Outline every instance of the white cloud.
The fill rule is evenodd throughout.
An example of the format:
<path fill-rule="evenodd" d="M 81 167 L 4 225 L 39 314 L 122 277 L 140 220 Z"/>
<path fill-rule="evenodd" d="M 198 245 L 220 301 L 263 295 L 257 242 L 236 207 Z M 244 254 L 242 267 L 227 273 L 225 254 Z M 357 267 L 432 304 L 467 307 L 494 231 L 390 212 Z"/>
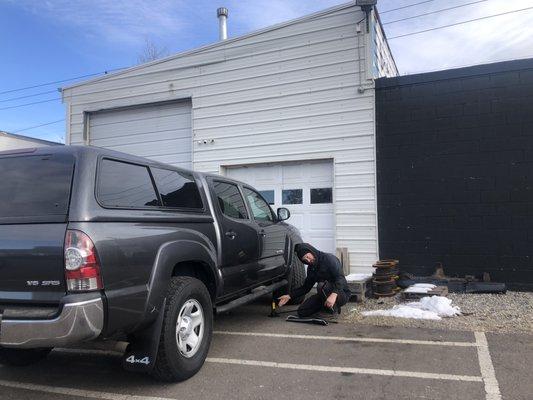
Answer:
<path fill-rule="evenodd" d="M 137 45 L 143 42 L 148 37 L 160 37 L 180 32 L 191 24 L 179 10 L 186 5 L 183 0 L 159 0 L 155 2 L 140 0 L 80 0 L 76 1 L 66 0 L 52 0 L 41 2 L 37 2 L 30 0 L 19 0 L 12 3 L 43 18 L 47 18 L 57 23 L 79 29 L 80 34 L 85 35 L 90 38 L 129 45 Z"/>
<path fill-rule="evenodd" d="M 390 40 L 390 44 L 397 63 L 402 73 L 409 73 L 434 70 L 520 58 L 533 57 L 533 49 L 531 39 L 533 32 L 533 9 L 527 11 L 505 15 L 429 32 Z M 533 6 L 533 0 L 517 0 L 510 2 L 488 0 L 477 4 L 385 26 L 386 33 L 389 37 L 431 28 Z M 473 1 L 456 0 L 447 2 L 437 1 L 395 12 L 383 14 L 382 18 L 384 22 L 467 3 Z M 412 3 L 410 0 L 399 3 L 388 0 L 382 0 L 380 9 L 385 10 Z"/>

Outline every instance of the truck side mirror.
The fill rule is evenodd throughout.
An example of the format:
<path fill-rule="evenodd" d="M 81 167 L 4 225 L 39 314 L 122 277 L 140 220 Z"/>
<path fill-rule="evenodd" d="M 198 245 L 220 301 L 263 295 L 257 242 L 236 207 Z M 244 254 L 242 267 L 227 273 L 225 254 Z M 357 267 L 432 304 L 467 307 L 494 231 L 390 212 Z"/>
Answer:
<path fill-rule="evenodd" d="M 290 217 L 290 212 L 287 208 L 281 207 L 277 209 L 277 216 L 279 221 L 283 221 L 289 219 Z"/>

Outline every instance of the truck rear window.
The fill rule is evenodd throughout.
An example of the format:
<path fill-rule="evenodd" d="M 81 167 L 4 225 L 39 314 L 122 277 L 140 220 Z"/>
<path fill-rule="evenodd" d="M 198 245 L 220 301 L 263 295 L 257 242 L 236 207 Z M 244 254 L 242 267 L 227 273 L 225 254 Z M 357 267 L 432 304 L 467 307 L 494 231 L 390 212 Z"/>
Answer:
<path fill-rule="evenodd" d="M 0 157 L 0 218 L 37 217 L 59 215 L 68 215 L 68 210 L 71 184 L 74 165 L 74 156 L 66 154 L 55 154 L 51 155 L 13 156 Z"/>

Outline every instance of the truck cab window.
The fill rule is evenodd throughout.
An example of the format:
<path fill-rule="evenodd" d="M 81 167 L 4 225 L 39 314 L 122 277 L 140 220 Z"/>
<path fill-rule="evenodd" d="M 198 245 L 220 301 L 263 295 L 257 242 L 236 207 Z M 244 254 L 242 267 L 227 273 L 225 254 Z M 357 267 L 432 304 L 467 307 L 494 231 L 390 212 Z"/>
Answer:
<path fill-rule="evenodd" d="M 259 191 L 259 192 L 263 198 L 267 201 L 269 205 L 274 205 L 275 203 L 275 191 L 273 190 L 262 190 L 264 191 Z"/>
<path fill-rule="evenodd" d="M 263 198 L 257 193 L 248 188 L 244 188 L 244 193 L 250 206 L 250 208 L 254 218 L 256 221 L 273 222 L 274 218 L 271 210 L 269 206 Z"/>
<path fill-rule="evenodd" d="M 213 182 L 213 183 L 219 206 L 223 214 L 231 218 L 240 219 L 248 219 L 248 215 L 246 209 L 243 199 L 236 185 L 218 181 Z"/>

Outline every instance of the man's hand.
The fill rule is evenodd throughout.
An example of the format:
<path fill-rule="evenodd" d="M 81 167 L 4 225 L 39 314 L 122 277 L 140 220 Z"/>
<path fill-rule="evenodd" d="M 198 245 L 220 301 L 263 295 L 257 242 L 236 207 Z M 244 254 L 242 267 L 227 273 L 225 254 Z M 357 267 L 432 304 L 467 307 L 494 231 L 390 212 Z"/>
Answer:
<path fill-rule="evenodd" d="M 281 307 L 287 303 L 291 298 L 291 296 L 287 294 L 288 295 L 283 295 L 279 297 L 278 296 L 279 303 L 278 301 L 278 306 Z"/>
<path fill-rule="evenodd" d="M 324 304 L 327 308 L 333 308 L 337 298 L 337 293 L 331 293 L 327 298 Z"/>

